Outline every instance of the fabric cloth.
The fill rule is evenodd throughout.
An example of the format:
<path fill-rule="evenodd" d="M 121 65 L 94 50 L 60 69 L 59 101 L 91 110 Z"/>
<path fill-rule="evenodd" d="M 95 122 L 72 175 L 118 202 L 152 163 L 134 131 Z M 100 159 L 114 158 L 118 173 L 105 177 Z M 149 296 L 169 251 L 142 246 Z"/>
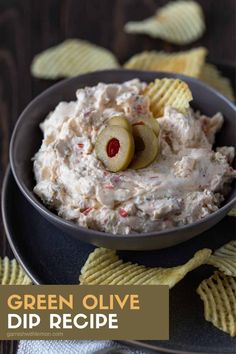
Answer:
<path fill-rule="evenodd" d="M 83 340 L 79 341 L 73 340 L 21 340 L 19 343 L 17 354 L 145 354 L 144 351 L 137 350 L 112 341 L 107 340 L 95 341 L 89 341 Z"/>

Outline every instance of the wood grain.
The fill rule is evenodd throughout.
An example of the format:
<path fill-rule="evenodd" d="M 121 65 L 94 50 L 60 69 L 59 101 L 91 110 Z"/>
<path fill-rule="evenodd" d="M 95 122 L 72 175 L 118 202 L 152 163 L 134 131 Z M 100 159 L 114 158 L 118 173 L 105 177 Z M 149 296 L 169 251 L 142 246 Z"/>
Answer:
<path fill-rule="evenodd" d="M 113 51 L 121 63 L 128 59 L 131 55 L 145 49 L 164 49 L 170 51 L 188 48 L 199 45 L 205 45 L 209 51 L 209 59 L 218 62 L 224 62 L 235 63 L 236 55 L 235 48 L 235 20 L 236 0 L 198 0 L 204 10 L 207 27 L 207 31 L 201 39 L 191 45 L 179 47 L 143 35 L 127 35 L 123 30 L 124 24 L 129 20 L 140 20 L 153 14 L 156 8 L 168 2 L 164 0 L 59 0 L 0 0 L 0 187 L 8 161 L 8 149 L 10 137 L 13 127 L 20 113 L 31 99 L 55 82 L 33 79 L 30 74 L 30 64 L 35 54 L 68 38 L 84 38 L 107 48 Z M 2 222 L 0 217 L 0 256 L 13 256 L 4 233 Z M 10 342 L 1 343 L 0 353 L 13 353 L 16 347 L 16 343 Z"/>

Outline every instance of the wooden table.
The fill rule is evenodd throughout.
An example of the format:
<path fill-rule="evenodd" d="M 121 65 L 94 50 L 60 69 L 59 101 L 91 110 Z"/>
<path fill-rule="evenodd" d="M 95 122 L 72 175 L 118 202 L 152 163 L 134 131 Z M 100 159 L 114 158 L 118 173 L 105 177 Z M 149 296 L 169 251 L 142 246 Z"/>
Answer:
<path fill-rule="evenodd" d="M 209 60 L 220 62 L 235 64 L 236 60 L 236 53 L 235 49 L 236 39 L 235 23 L 236 0 L 198 0 L 204 10 L 207 30 L 203 37 L 192 45 L 178 47 L 159 40 L 139 35 L 128 35 L 123 32 L 123 26 L 129 20 L 140 20 L 153 14 L 156 8 L 165 4 L 167 0 L 48 0 L 0 0 L 0 187 L 8 161 L 8 148 L 12 129 L 21 111 L 34 97 L 55 82 L 35 79 L 30 75 L 30 64 L 35 54 L 68 38 L 81 38 L 111 49 L 122 63 L 133 54 L 143 50 L 155 49 L 159 50 L 163 49 L 171 51 L 202 45 L 207 47 L 209 51 Z M 4 234 L 2 222 L 0 216 L 0 256 L 13 256 L 9 245 Z M 16 348 L 16 342 L 10 341 L 1 342 L 0 350 L 1 354 L 13 353 Z"/>

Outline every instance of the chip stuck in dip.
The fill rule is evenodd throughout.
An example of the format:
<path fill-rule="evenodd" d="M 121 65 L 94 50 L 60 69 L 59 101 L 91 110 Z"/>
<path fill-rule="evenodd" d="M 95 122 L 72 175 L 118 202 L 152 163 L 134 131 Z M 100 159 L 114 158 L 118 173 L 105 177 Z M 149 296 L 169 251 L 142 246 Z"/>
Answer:
<path fill-rule="evenodd" d="M 125 234 L 156 231 L 191 223 L 204 217 L 217 210 L 223 200 L 236 173 L 230 165 L 234 157 L 234 147 L 220 147 L 212 150 L 216 132 L 222 127 L 223 117 L 219 112 L 210 118 L 193 111 L 187 106 L 192 94 L 185 86 L 180 98 L 185 103 L 184 110 L 179 110 L 179 102 L 171 98 L 173 106 L 165 106 L 162 96 L 152 84 L 149 91 L 147 84 L 135 79 L 121 84 L 108 84 L 100 83 L 96 86 L 79 89 L 76 94 L 78 100 L 70 102 L 61 102 L 40 126 L 44 136 L 41 147 L 34 157 L 34 171 L 36 182 L 34 191 L 49 208 L 56 210 L 61 217 L 73 221 L 81 226 L 120 235 Z M 171 92 L 179 87 L 177 80 L 163 81 Z M 156 93 L 160 100 L 157 105 L 153 103 Z M 156 119 L 156 110 L 165 112 Z M 162 87 L 160 80 L 155 84 Z M 150 110 L 155 106 L 155 112 Z M 178 106 L 173 105 L 177 102 Z"/>

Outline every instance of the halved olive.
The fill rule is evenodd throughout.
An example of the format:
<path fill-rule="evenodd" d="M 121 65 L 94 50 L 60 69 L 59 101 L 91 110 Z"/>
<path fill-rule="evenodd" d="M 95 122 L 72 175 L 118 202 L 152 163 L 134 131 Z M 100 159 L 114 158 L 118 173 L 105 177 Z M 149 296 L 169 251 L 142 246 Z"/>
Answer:
<path fill-rule="evenodd" d="M 117 126 L 119 126 L 124 128 L 131 132 L 132 132 L 132 128 L 130 124 L 126 118 L 122 116 L 115 116 L 111 118 L 110 118 L 108 122 L 108 125 Z"/>
<path fill-rule="evenodd" d="M 132 134 L 126 129 L 122 127 L 113 125 L 115 126 L 107 126 L 99 135 L 95 145 L 95 149 L 98 159 L 102 161 L 106 168 L 110 171 L 115 172 L 123 170 L 127 168 L 131 161 L 134 155 L 134 140 Z"/>
<path fill-rule="evenodd" d="M 158 136 L 160 132 L 160 127 L 158 122 L 155 118 L 149 117 L 144 117 L 140 119 L 137 122 L 133 123 L 133 126 L 141 125 L 145 125 L 152 129 L 155 133 L 157 137 Z"/>
<path fill-rule="evenodd" d="M 135 155 L 133 160 L 130 166 L 130 168 L 136 169 L 140 169 L 145 167 L 152 163 L 154 161 L 158 154 L 159 150 L 159 140 L 158 138 L 152 129 L 145 125 L 136 125 L 134 126 L 133 127 L 133 133 L 135 145 Z"/>

